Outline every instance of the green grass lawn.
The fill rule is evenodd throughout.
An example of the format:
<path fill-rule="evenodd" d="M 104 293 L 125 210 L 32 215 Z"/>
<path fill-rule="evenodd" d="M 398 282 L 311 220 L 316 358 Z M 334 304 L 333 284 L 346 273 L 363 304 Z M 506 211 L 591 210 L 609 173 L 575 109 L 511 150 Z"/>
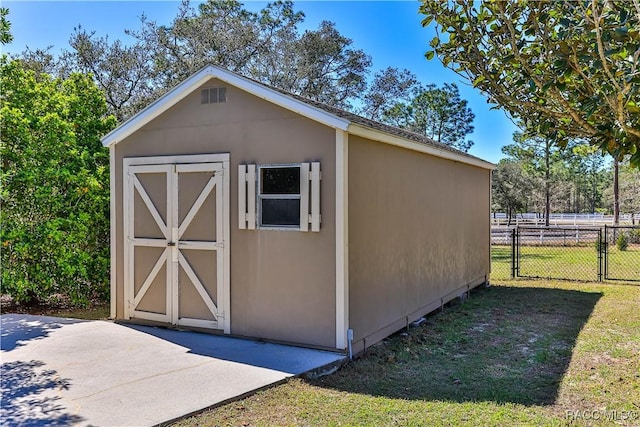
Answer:
<path fill-rule="evenodd" d="M 241 425 L 427 425 L 431 426 L 484 425 L 611 425 L 605 418 L 617 416 L 617 425 L 640 426 L 640 286 L 613 284 L 516 280 L 508 281 L 472 293 L 466 301 L 429 317 L 423 325 L 387 339 L 333 375 L 316 380 L 294 379 L 284 384 L 178 422 L 178 426 Z M 595 414 L 603 419 L 595 421 L 567 418 L 568 410 L 570 414 Z"/>
<path fill-rule="evenodd" d="M 519 276 L 524 277 L 536 277 L 552 279 L 564 279 L 590 281 L 598 281 L 598 253 L 593 245 L 589 246 L 524 246 L 520 246 L 520 255 Z M 614 246 L 609 246 L 608 259 L 608 278 L 615 279 L 640 280 L 640 245 L 630 245 L 626 251 L 620 251 Z M 492 280 L 504 280 L 510 278 L 511 272 L 511 246 L 493 245 L 492 250 Z"/>

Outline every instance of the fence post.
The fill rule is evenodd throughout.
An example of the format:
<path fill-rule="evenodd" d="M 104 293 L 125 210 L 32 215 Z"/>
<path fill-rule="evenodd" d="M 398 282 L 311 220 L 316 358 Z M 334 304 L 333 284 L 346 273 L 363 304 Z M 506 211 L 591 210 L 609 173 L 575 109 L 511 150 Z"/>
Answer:
<path fill-rule="evenodd" d="M 511 277 L 513 280 L 516 276 L 516 231 L 517 227 L 514 227 L 511 231 Z"/>
<path fill-rule="evenodd" d="M 597 243 L 598 249 L 598 281 L 601 282 L 603 281 L 603 248 L 602 229 L 599 229 L 598 234 L 598 245 Z"/>
<path fill-rule="evenodd" d="M 604 230 L 604 242 L 603 249 L 604 253 L 603 266 L 603 279 L 607 280 L 608 274 L 608 228 L 606 224 L 605 223 Z"/>

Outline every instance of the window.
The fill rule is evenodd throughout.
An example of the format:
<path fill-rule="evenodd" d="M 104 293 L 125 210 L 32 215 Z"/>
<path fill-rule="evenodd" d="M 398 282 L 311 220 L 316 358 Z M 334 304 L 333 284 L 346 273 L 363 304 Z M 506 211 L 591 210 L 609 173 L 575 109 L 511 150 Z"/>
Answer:
<path fill-rule="evenodd" d="M 290 230 L 319 232 L 321 223 L 320 204 L 320 190 L 321 174 L 319 162 L 272 165 L 238 164 L 238 225 L 239 229 L 255 230 L 256 228 L 282 230 Z"/>
<path fill-rule="evenodd" d="M 259 166 L 258 193 L 258 215 L 260 227 L 293 228 L 300 228 L 301 184 L 299 164 L 290 166 Z"/>

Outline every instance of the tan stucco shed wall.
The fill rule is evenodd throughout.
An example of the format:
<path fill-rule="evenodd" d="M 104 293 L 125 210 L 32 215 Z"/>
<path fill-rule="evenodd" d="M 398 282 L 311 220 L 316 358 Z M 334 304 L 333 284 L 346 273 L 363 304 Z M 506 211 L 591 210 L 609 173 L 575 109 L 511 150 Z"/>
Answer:
<path fill-rule="evenodd" d="M 490 170 L 451 161 L 350 135 L 349 140 L 348 192 L 349 206 L 349 324 L 354 332 L 354 351 L 358 352 L 438 307 L 467 289 L 483 282 L 490 271 L 490 230 L 489 226 Z"/>
<path fill-rule="evenodd" d="M 335 130 L 318 123 L 213 79 L 201 87 L 225 86 L 227 90 L 227 103 L 201 105 L 200 90 L 194 92 L 124 140 L 115 145 L 116 211 L 116 312 L 118 319 L 123 317 L 123 195 L 122 191 L 123 157 L 230 153 L 230 180 L 231 334 L 270 339 L 322 347 L 335 347 Z M 321 161 L 322 178 L 321 187 L 321 232 L 259 230 L 238 230 L 238 164 L 273 164 L 306 162 Z"/>

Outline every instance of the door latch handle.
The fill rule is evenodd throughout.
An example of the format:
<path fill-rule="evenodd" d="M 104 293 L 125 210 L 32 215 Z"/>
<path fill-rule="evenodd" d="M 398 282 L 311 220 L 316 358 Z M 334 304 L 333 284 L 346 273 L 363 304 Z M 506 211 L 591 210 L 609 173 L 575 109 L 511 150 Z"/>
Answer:
<path fill-rule="evenodd" d="M 175 242 L 168 242 L 167 245 L 168 246 L 172 247 L 177 245 L 176 244 Z"/>

